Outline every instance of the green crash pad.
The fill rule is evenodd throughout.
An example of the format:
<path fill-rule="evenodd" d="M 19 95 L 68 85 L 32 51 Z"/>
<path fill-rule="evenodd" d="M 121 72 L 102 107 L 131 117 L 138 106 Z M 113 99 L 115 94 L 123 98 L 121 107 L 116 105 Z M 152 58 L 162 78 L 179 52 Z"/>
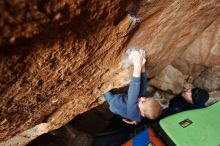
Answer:
<path fill-rule="evenodd" d="M 160 126 L 166 134 L 172 141 L 175 145 L 180 146 L 220 146 L 220 102 L 218 102 L 206 108 L 192 110 L 179 113 L 165 118 L 161 120 L 160 120 L 159 124 Z"/>

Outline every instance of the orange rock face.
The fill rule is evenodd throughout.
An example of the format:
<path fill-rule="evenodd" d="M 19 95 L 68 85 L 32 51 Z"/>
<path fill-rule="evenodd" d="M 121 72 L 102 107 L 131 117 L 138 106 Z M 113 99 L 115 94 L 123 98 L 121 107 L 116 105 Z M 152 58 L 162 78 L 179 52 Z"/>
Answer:
<path fill-rule="evenodd" d="M 146 65 L 148 74 L 151 79 L 150 84 L 165 91 L 179 92 L 184 85 L 190 81 L 190 84 L 197 85 L 200 79 L 205 82 L 207 80 L 203 73 L 209 74 L 212 79 L 219 78 L 219 71 L 218 67 L 220 64 L 219 56 L 220 52 L 219 39 L 219 29 L 220 1 L 216 0 L 211 1 L 199 0 L 171 1 L 167 0 L 129 1 L 121 0 L 107 1 L 63 0 L 50 2 L 39 0 L 33 2 L 26 0 L 13 1 L 2 0 L 0 3 L 0 69 L 0 138 L 1 144 L 15 144 L 24 136 L 29 137 L 18 144 L 23 145 L 40 134 L 60 127 L 65 124 L 79 114 L 99 104 L 99 97 L 105 92 L 111 89 L 127 85 L 129 81 L 131 68 L 128 66 L 123 66 L 123 62 L 126 61 L 124 55 L 127 49 L 136 48 L 144 48 L 147 53 L 147 63 Z M 166 81 L 169 74 L 169 84 L 175 84 L 171 86 L 161 85 Z M 218 81 L 210 90 L 217 90 L 220 86 Z M 27 130 L 31 128 L 35 129 L 31 132 Z M 175 82 L 179 76 L 181 77 L 179 81 Z M 174 72 L 175 78 L 171 77 Z M 209 84 L 203 85 L 208 88 Z"/>
<path fill-rule="evenodd" d="M 89 109 L 96 104 L 97 97 L 103 93 L 99 89 L 103 84 L 103 78 L 113 78 L 113 74 L 107 74 L 111 69 L 115 67 L 120 60 L 123 50 L 123 46 L 128 38 L 127 31 L 130 27 L 131 21 L 127 15 L 127 9 L 128 1 L 107 1 L 103 2 L 95 1 L 67 1 L 50 2 L 39 1 L 35 2 L 25 1 L 16 2 L 18 1 L 1 1 L 3 24 L 1 30 L 4 30 L 0 38 L 1 42 L 1 79 L 0 118 L 0 141 L 5 140 L 25 130 L 43 122 L 54 122 L 50 125 L 49 129 L 57 128 L 66 123 L 78 114 L 83 112 Z M 56 115 L 53 119 L 52 113 Z M 14 37 L 13 41 L 9 40 Z"/>

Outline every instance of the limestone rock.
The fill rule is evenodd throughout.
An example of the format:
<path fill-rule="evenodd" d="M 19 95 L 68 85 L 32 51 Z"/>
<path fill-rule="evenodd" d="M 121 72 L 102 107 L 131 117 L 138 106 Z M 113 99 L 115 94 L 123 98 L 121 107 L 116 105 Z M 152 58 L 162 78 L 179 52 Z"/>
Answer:
<path fill-rule="evenodd" d="M 136 15 L 142 20 L 139 27 L 135 33 L 132 37 L 127 47 L 130 48 L 135 47 L 146 48 L 148 56 L 148 62 L 147 66 L 150 77 L 158 74 L 164 68 L 175 60 L 180 58 L 187 49 L 190 44 L 202 33 L 213 23 L 215 23 L 215 29 L 211 32 L 207 31 L 210 37 L 216 34 L 216 41 L 210 40 L 209 43 L 212 44 L 211 42 L 218 44 L 219 38 L 219 32 L 215 33 L 219 28 L 219 24 L 217 20 L 219 17 L 219 0 L 209 1 L 192 0 L 180 1 L 156 0 L 151 2 L 143 4 L 139 10 Z M 215 56 L 214 58 L 209 58 L 213 61 L 216 60 L 215 62 L 219 63 Z M 215 50 L 220 48 L 219 47 L 215 47 Z M 207 47 L 211 48 L 207 44 Z M 205 45 L 203 49 L 206 49 Z M 192 50 L 191 51 L 195 49 L 194 46 Z M 180 68 L 174 67 L 178 69 Z"/>
<path fill-rule="evenodd" d="M 220 48 L 220 19 L 219 16 L 216 20 L 209 24 L 205 30 L 204 28 L 204 30 L 200 36 L 198 36 L 180 57 L 175 59 L 172 64 L 173 66 L 185 74 L 189 74 L 196 78 L 198 76 L 204 71 L 209 68 L 220 65 L 220 52 L 219 54 Z"/>
<path fill-rule="evenodd" d="M 164 91 L 168 91 L 172 93 L 176 94 L 180 93 L 183 89 L 185 82 L 187 78 L 187 76 L 185 76 L 179 71 L 170 65 L 168 65 L 161 73 L 152 79 L 150 80 L 149 84 L 155 87 Z"/>
<path fill-rule="evenodd" d="M 201 73 L 201 75 L 194 80 L 194 85 L 198 87 L 203 88 L 209 91 L 211 91 L 218 90 L 220 87 L 220 66 L 216 66 L 212 68 L 210 68 L 207 70 Z"/>
<path fill-rule="evenodd" d="M 2 22 L 1 30 L 5 30 L 0 37 L 1 42 L 0 49 L 1 59 L 0 66 L 2 67 L 0 79 L 1 83 L 0 112 L 0 141 L 6 140 L 33 127 L 42 123 L 48 123 L 47 130 L 48 131 L 58 128 L 65 124 L 79 114 L 86 111 L 94 106 L 99 104 L 98 99 L 106 89 L 100 90 L 106 81 L 112 79 L 117 71 L 111 72 L 111 69 L 116 68 L 123 54 L 123 46 L 128 39 L 127 32 L 133 22 L 127 14 L 127 6 L 130 1 L 107 1 L 103 2 L 95 1 L 66 1 L 48 2 L 39 0 L 34 2 L 22 0 L 20 1 L 0 1 Z M 17 37 L 13 42 L 7 41 L 12 36 Z M 29 137 L 29 142 L 33 137 Z"/>

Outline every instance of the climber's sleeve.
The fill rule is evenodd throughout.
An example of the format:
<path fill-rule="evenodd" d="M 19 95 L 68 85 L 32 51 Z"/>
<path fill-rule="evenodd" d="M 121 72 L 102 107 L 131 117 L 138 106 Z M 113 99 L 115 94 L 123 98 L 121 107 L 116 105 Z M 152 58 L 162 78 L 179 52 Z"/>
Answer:
<path fill-rule="evenodd" d="M 136 122 L 140 122 L 141 120 L 140 111 L 138 105 L 138 98 L 140 90 L 140 77 L 132 77 L 129 87 L 128 92 L 127 110 L 127 115 L 130 120 L 135 120 Z"/>

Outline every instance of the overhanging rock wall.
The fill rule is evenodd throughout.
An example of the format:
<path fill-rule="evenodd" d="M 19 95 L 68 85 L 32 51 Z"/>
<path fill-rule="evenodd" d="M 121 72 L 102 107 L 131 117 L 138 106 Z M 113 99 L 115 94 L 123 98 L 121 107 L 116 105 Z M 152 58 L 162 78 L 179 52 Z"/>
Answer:
<path fill-rule="evenodd" d="M 0 137 L 1 145 L 23 145 L 40 134 L 61 127 L 77 115 L 99 104 L 99 97 L 106 91 L 129 84 L 130 68 L 124 68 L 120 65 L 124 60 L 125 50 L 132 48 L 144 48 L 147 53 L 147 69 L 151 85 L 166 91 L 179 92 L 189 80 L 191 84 L 198 85 L 199 79 L 204 81 L 203 87 L 207 87 L 210 91 L 219 89 L 219 82 L 214 83 L 213 88 L 208 88 L 207 79 L 203 73 L 209 74 L 213 80 L 219 79 L 220 51 L 219 44 L 220 37 L 219 33 L 220 1 L 216 0 L 211 1 L 199 0 L 171 1 L 167 0 L 129 1 L 120 0 L 110 1 L 93 1 L 65 0 L 49 2 L 38 0 L 33 2 L 24 0 L 12 1 L 2 0 L 0 4 L 0 16 L 1 20 L 0 27 L 0 68 Z M 177 86 L 161 86 L 167 82 Z M 180 82 L 175 82 L 180 74 Z M 172 77 L 171 73 L 175 74 L 175 78 Z"/>

